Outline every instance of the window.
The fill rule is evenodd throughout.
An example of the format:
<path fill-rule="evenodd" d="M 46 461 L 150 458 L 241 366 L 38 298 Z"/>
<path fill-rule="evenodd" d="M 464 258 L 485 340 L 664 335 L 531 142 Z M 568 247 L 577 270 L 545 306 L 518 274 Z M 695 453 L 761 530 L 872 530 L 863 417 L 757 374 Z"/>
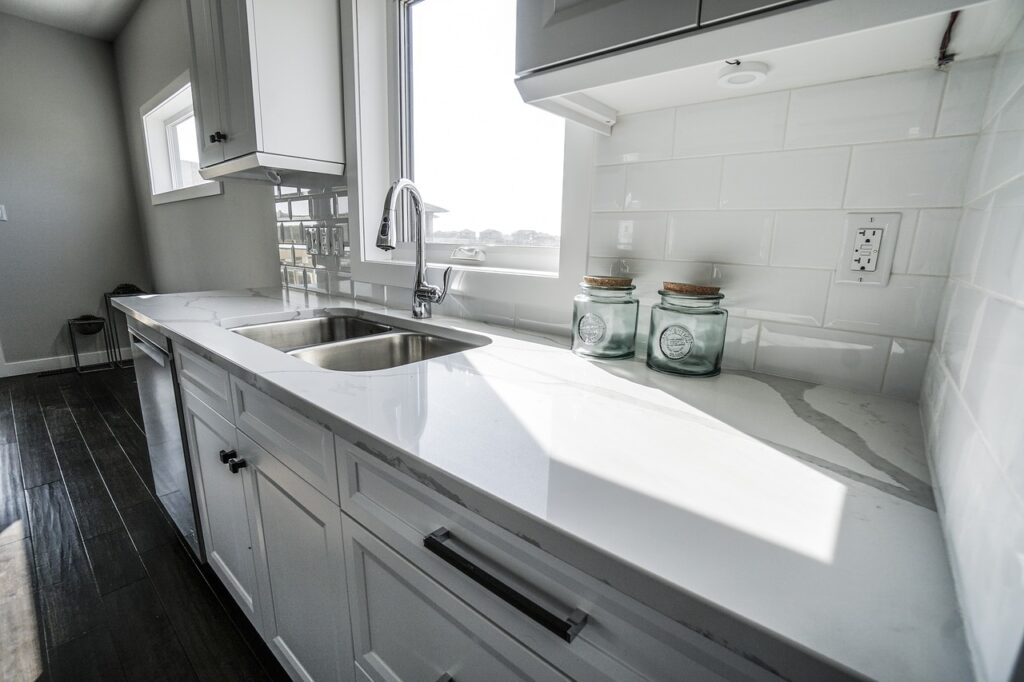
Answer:
<path fill-rule="evenodd" d="M 196 120 L 193 105 L 191 86 L 187 71 L 169 85 L 141 109 L 150 174 L 153 203 L 158 204 L 221 193 L 220 183 L 203 180 L 199 172 L 200 162 Z"/>
<path fill-rule="evenodd" d="M 430 261 L 553 272 L 558 270 L 561 231 L 565 120 L 524 103 L 514 86 L 516 0 L 398 0 L 401 4 L 399 43 L 402 172 L 416 182 L 427 204 L 426 229 Z"/>

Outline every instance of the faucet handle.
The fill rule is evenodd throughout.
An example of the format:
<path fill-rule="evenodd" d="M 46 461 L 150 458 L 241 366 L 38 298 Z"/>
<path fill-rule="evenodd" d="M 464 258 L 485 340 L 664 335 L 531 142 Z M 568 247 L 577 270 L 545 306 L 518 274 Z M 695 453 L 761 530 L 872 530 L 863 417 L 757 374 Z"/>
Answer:
<path fill-rule="evenodd" d="M 452 271 L 452 267 L 448 266 L 444 272 L 443 277 L 443 281 L 439 296 L 435 302 L 440 303 L 444 301 L 449 289 Z"/>

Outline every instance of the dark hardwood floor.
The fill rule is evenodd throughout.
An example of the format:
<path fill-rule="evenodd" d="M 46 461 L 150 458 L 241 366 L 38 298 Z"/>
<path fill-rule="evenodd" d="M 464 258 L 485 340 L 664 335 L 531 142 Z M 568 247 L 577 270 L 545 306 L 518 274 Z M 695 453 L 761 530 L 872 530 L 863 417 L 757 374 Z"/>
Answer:
<path fill-rule="evenodd" d="M 200 569 L 150 491 L 152 481 L 133 371 L 129 368 L 84 375 L 70 373 L 0 379 L 0 680 L 287 680 L 285 673 L 207 566 Z"/>

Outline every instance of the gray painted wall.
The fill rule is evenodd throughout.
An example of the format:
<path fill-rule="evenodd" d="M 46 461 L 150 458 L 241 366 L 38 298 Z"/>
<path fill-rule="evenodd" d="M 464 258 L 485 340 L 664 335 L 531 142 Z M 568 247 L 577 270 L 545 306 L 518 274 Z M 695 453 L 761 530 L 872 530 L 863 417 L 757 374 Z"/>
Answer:
<path fill-rule="evenodd" d="M 146 241 L 155 291 L 161 293 L 274 285 L 280 281 L 271 186 L 237 181 L 225 182 L 223 195 L 155 206 L 151 204 L 150 183 L 139 108 L 190 66 L 190 53 L 184 0 L 144 0 L 115 42 L 115 52 L 139 214 Z"/>
<path fill-rule="evenodd" d="M 7 363 L 68 354 L 64 321 L 81 313 L 102 313 L 102 293 L 127 280 L 147 288 L 150 282 L 137 227 L 137 215 L 123 128 L 112 45 L 0 13 L 0 203 L 7 205 L 10 222 L 0 222 L 0 338 Z"/>

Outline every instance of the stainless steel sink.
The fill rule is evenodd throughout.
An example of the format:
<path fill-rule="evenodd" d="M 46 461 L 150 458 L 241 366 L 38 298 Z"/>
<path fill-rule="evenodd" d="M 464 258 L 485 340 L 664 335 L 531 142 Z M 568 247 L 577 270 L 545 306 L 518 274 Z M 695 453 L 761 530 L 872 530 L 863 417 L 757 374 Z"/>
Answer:
<path fill-rule="evenodd" d="M 290 355 L 326 369 L 341 371 L 364 371 L 377 370 L 400 366 L 464 351 L 484 345 L 489 341 L 484 336 L 478 341 L 463 340 L 418 332 L 402 331 L 348 341 L 344 341 L 291 351 Z"/>
<path fill-rule="evenodd" d="M 287 351 L 390 332 L 393 328 L 389 325 L 369 319 L 358 311 L 351 311 L 317 317 L 245 326 L 231 329 L 236 333 L 279 350 Z"/>

